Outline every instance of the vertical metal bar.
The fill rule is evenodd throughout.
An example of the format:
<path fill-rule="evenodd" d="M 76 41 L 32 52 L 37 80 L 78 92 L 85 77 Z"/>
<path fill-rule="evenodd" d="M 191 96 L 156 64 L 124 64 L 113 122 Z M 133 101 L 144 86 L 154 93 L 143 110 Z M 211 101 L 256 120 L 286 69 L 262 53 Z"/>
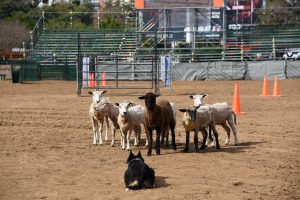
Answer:
<path fill-rule="evenodd" d="M 118 66 L 119 68 L 118 63 L 118 56 L 119 55 L 115 54 L 116 66 L 116 86 L 118 89 L 119 82 L 118 84 L 119 79 L 119 75 L 118 72 L 119 74 L 119 70 Z"/>
<path fill-rule="evenodd" d="M 227 25 L 226 16 L 226 10 L 225 8 L 221 8 L 223 9 L 223 45 L 224 59 L 225 59 L 226 42 Z"/>
<path fill-rule="evenodd" d="M 272 42 L 273 56 L 273 60 L 277 59 L 276 58 L 276 48 L 275 43 L 275 39 L 273 36 Z"/>
<path fill-rule="evenodd" d="M 80 39 L 80 33 L 78 33 L 78 37 L 77 38 L 78 42 L 78 46 L 77 49 L 78 47 L 77 58 L 77 71 L 76 69 L 77 73 L 77 95 L 80 96 L 81 96 L 82 80 L 82 59 L 81 55 L 80 42 L 81 42 Z"/>
<path fill-rule="evenodd" d="M 97 27 L 99 31 L 100 28 L 100 15 L 98 10 L 98 12 L 97 15 L 98 13 L 97 18 Z"/>
<path fill-rule="evenodd" d="M 94 78 L 95 86 L 97 89 L 99 85 L 97 81 L 98 74 L 97 67 L 97 57 L 98 56 L 94 55 L 94 69 L 95 73 L 94 71 Z"/>
<path fill-rule="evenodd" d="M 152 89 L 155 87 L 154 84 L 155 86 L 154 81 L 154 58 L 152 54 L 151 64 L 152 68 L 151 74 L 152 76 L 151 75 L 152 85 Z"/>
<path fill-rule="evenodd" d="M 157 35 L 157 31 L 155 34 L 155 47 L 154 52 L 155 50 L 154 55 L 155 55 L 154 58 L 155 76 L 155 94 L 159 94 L 160 93 L 159 89 L 158 72 L 158 57 L 157 44 L 158 40 Z"/>

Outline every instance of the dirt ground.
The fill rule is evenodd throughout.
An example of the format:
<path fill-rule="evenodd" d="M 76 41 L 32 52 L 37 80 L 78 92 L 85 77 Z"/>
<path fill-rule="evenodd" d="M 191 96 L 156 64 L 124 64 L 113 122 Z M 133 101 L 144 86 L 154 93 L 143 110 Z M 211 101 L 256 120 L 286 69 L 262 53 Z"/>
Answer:
<path fill-rule="evenodd" d="M 279 80 L 279 92 L 282 97 L 261 97 L 262 81 L 238 81 L 241 106 L 241 111 L 248 113 L 237 117 L 237 126 L 240 145 L 234 146 L 232 136 L 230 145 L 224 147 L 225 133 L 222 127 L 218 127 L 221 146 L 221 151 L 210 147 L 198 154 L 193 152 L 193 133 L 190 142 L 191 148 L 189 153 L 183 153 L 185 135 L 181 123 L 182 113 L 177 112 L 176 141 L 178 148 L 176 152 L 163 146 L 160 155 L 146 156 L 147 150 L 144 146 L 145 133 L 142 134 L 142 146 L 133 149 L 134 154 L 141 150 L 146 163 L 156 170 L 156 188 L 144 190 L 126 192 L 123 179 L 128 151 L 122 151 L 120 147 L 120 135 L 117 131 L 116 147 L 110 147 L 110 139 L 104 146 L 92 146 L 93 136 L 88 113 L 91 97 L 76 97 L 76 82 L 46 81 L 21 84 L 12 84 L 8 82 L 0 82 L 0 199 L 68 199 L 72 200 L 85 199 L 160 199 L 232 199 L 300 199 L 300 124 L 299 120 L 300 102 L 300 80 Z M 171 96 L 167 88 L 160 91 L 164 96 L 158 97 L 175 102 L 177 110 L 193 103 L 186 95 L 197 93 L 207 93 L 206 103 L 222 102 L 226 101 L 231 104 L 234 91 L 235 81 L 200 81 L 186 82 L 180 81 L 173 84 Z M 144 105 L 143 101 L 138 100 L 132 91 L 125 91 L 109 90 L 107 94 L 113 102 L 119 102 L 130 99 Z M 273 81 L 269 80 L 269 94 L 273 88 Z M 143 94 L 147 91 L 140 90 L 133 92 Z"/>

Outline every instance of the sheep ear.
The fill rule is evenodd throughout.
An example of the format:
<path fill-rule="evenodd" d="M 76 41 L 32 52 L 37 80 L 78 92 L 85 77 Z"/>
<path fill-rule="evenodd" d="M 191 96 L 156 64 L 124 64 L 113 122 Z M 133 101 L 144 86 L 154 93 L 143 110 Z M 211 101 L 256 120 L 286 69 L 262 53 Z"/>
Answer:
<path fill-rule="evenodd" d="M 133 104 L 132 103 L 128 103 L 127 108 L 132 107 L 133 107 Z"/>
<path fill-rule="evenodd" d="M 193 95 L 190 95 L 189 98 L 193 99 L 194 98 Z"/>
<path fill-rule="evenodd" d="M 158 97 L 162 95 L 161 94 L 157 94 L 154 96 Z"/>
<path fill-rule="evenodd" d="M 103 92 L 102 90 L 102 94 L 106 93 L 107 91 L 108 90 L 104 90 Z"/>
<path fill-rule="evenodd" d="M 137 98 L 140 99 L 141 99 L 141 100 L 146 98 L 144 97 L 146 96 L 141 96 Z"/>
<path fill-rule="evenodd" d="M 208 96 L 208 94 L 200 94 L 202 95 L 202 99 Z"/>
<path fill-rule="evenodd" d="M 179 109 L 180 112 L 186 112 L 187 109 Z"/>
<path fill-rule="evenodd" d="M 115 103 L 116 106 L 119 106 L 119 103 Z"/>
<path fill-rule="evenodd" d="M 93 95 L 93 92 L 89 91 L 88 90 L 88 94 Z"/>

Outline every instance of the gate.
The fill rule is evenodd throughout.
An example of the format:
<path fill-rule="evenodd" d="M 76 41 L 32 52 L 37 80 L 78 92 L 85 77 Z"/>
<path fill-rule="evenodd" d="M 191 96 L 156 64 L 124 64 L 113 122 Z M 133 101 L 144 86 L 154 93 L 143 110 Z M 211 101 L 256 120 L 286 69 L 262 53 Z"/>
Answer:
<path fill-rule="evenodd" d="M 88 90 L 97 89 L 95 90 L 110 89 L 130 89 L 134 90 L 143 89 L 149 89 L 154 90 L 155 93 L 159 93 L 159 73 L 157 60 L 154 55 L 151 60 L 144 60 L 142 56 L 120 56 L 116 54 L 105 56 L 101 55 L 97 56 L 93 55 L 84 55 L 80 54 L 78 57 L 77 68 L 77 93 L 80 97 L 84 89 Z"/>

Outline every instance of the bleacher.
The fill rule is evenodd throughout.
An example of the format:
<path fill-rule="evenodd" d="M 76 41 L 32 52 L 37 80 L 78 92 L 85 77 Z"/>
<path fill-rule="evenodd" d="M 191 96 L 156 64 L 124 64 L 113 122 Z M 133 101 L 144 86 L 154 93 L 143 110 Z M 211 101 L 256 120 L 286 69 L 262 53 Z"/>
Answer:
<path fill-rule="evenodd" d="M 257 60 L 262 60 L 283 59 L 283 55 L 288 49 L 295 48 L 300 48 L 300 25 L 296 26 L 287 25 L 283 25 L 278 27 L 266 26 L 262 26 L 252 27 L 251 29 L 243 31 L 228 31 L 226 37 L 225 60 L 235 61 L 246 60 L 254 61 Z"/>

